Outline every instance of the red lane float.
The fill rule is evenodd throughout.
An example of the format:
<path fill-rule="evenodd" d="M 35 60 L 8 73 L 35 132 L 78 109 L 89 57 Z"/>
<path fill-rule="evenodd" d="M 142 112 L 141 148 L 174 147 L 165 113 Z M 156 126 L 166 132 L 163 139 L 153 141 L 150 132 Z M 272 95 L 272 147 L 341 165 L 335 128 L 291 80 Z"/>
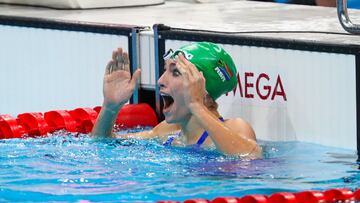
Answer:
<path fill-rule="evenodd" d="M 181 203 L 178 201 L 159 201 L 156 203 Z"/>
<path fill-rule="evenodd" d="M 209 202 L 214 203 L 324 203 L 347 202 L 355 202 L 360 201 L 360 189 L 358 189 L 354 192 L 348 189 L 331 189 L 324 192 L 318 191 L 305 191 L 296 193 L 284 192 L 275 193 L 268 197 L 265 195 L 253 194 L 255 195 L 247 195 L 240 198 L 238 197 L 218 197 L 211 201 L 204 199 L 186 200 L 182 203 L 205 203 Z M 159 201 L 156 203 L 179 203 L 181 202 L 175 201 Z"/>
<path fill-rule="evenodd" d="M 24 128 L 20 125 L 18 123 L 16 119 L 9 115 L 0 115 L 0 139 L 1 139 L 20 138 L 26 134 L 27 133 Z"/>
<path fill-rule="evenodd" d="M 70 111 L 68 111 L 72 118 L 75 119 L 76 125 L 76 131 L 82 133 L 90 133 L 96 121 L 98 114 L 96 111 L 90 108 L 78 108 Z"/>
<path fill-rule="evenodd" d="M 300 192 L 295 194 L 296 198 L 298 202 L 299 203 L 316 203 L 323 202 L 325 201 L 325 197 L 323 193 L 319 191 L 303 191 L 305 192 Z"/>
<path fill-rule="evenodd" d="M 47 123 L 48 123 L 49 127 L 49 132 L 51 133 L 55 131 L 63 129 L 69 132 L 76 132 L 77 123 L 76 123 L 75 119 L 71 116 L 69 112 L 64 110 L 56 110 L 54 111 L 49 111 L 44 114 L 44 118 Z"/>
<path fill-rule="evenodd" d="M 293 193 L 285 192 L 281 192 L 279 193 L 275 193 L 271 195 L 268 199 L 268 203 L 297 203 L 297 201 L 295 195 Z"/>
<path fill-rule="evenodd" d="M 26 113 L 20 114 L 17 116 L 17 120 L 20 125 L 24 127 L 30 137 L 47 135 L 46 134 L 49 132 L 49 127 L 44 118 L 42 113 L 37 112 L 34 112 L 30 113 Z"/>
<path fill-rule="evenodd" d="M 329 202 L 342 201 L 348 200 L 352 200 L 354 195 L 352 191 L 347 189 L 331 189 L 324 192 L 325 200 Z"/>
<path fill-rule="evenodd" d="M 115 123 L 117 124 L 120 129 L 127 129 L 136 127 L 141 126 L 146 126 L 155 127 L 158 123 L 157 117 L 155 112 L 154 111 L 148 104 L 144 103 L 140 104 L 128 104 L 122 107 L 119 112 L 116 119 Z M 98 106 L 93 109 L 94 110 L 98 113 L 100 113 L 102 107 Z"/>
<path fill-rule="evenodd" d="M 254 194 L 256 195 L 247 195 L 241 198 L 239 202 L 242 203 L 267 203 L 267 197 L 264 195 L 260 195 Z"/>
<path fill-rule="evenodd" d="M 360 201 L 360 189 L 359 189 L 355 191 L 354 194 L 354 200 L 359 201 Z"/>
<path fill-rule="evenodd" d="M 92 109 L 94 110 L 99 114 L 101 110 L 101 106 L 97 106 Z"/>
<path fill-rule="evenodd" d="M 206 199 L 193 199 L 189 200 L 185 200 L 184 203 L 210 203 L 210 201 Z"/>
<path fill-rule="evenodd" d="M 90 133 L 96 121 L 98 115 L 101 109 L 102 108 L 98 106 L 93 109 L 89 108 L 79 108 L 72 110 L 57 110 L 45 112 L 44 114 L 37 112 L 19 114 L 16 119 L 9 115 L 0 115 L 0 139 L 20 138 L 26 135 L 33 137 L 37 136 L 41 136 L 63 129 L 69 132 Z M 124 129 L 127 128 L 133 128 L 139 126 L 148 126 L 155 127 L 158 123 L 156 115 L 153 109 L 147 104 L 128 104 L 121 109 L 117 117 L 116 124 L 120 126 Z"/>
<path fill-rule="evenodd" d="M 147 104 L 143 103 L 144 104 L 130 104 L 126 105 L 122 108 L 121 109 L 118 115 L 116 120 L 116 124 L 121 128 L 124 129 L 129 128 L 133 128 L 139 126 L 149 126 L 153 127 L 157 125 L 158 123 L 157 117 L 153 109 Z"/>
<path fill-rule="evenodd" d="M 232 197 L 219 197 L 215 198 L 215 199 L 210 202 L 212 203 L 236 203 L 240 202 L 238 198 Z"/>

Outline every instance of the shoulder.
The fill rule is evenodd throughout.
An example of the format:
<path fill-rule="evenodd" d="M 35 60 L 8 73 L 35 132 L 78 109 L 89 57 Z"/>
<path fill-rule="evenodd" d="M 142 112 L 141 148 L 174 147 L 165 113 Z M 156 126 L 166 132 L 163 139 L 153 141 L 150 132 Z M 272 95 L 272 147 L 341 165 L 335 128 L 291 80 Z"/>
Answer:
<path fill-rule="evenodd" d="M 159 136 L 162 136 L 167 135 L 175 131 L 180 130 L 180 129 L 179 125 L 174 124 L 170 124 L 168 123 L 164 120 L 165 121 L 160 122 L 158 125 L 153 128 L 153 132 Z"/>
<path fill-rule="evenodd" d="M 255 140 L 256 140 L 256 136 L 254 131 L 252 127 L 248 122 L 243 119 L 239 118 L 231 118 L 233 119 L 229 119 L 225 120 L 224 124 L 229 128 L 232 130 L 237 132 L 250 139 Z"/>
<path fill-rule="evenodd" d="M 119 134 L 119 135 L 114 133 L 113 132 L 112 137 L 121 138 L 130 138 L 147 139 L 151 138 L 158 137 L 161 139 L 165 138 L 165 134 L 166 136 L 179 129 L 179 127 L 175 125 L 166 123 L 165 121 L 164 121 L 160 123 L 152 129 L 147 131 L 135 132 L 137 133 Z"/>

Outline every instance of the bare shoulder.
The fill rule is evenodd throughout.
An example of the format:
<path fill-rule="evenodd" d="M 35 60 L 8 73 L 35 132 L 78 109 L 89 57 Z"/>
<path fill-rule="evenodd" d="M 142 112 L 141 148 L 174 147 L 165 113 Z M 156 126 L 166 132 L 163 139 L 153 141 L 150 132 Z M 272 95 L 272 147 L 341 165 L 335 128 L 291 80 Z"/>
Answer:
<path fill-rule="evenodd" d="M 248 122 L 243 119 L 239 118 L 231 118 L 233 119 L 229 119 L 225 120 L 224 124 L 232 130 L 240 133 L 244 136 L 248 138 L 256 141 L 256 136 L 254 131 L 252 127 Z"/>
<path fill-rule="evenodd" d="M 166 135 L 170 134 L 170 133 L 175 131 L 179 129 L 179 128 L 177 125 L 169 124 L 164 121 L 160 123 L 152 129 L 150 130 L 137 132 L 135 133 L 122 134 L 120 135 L 116 134 L 112 134 L 112 137 L 119 138 L 128 138 L 147 139 L 157 137 L 161 138 L 160 139 Z"/>
<path fill-rule="evenodd" d="M 181 130 L 179 129 L 181 128 L 177 125 L 175 124 L 171 124 L 167 123 L 165 120 L 163 121 L 153 128 L 154 133 L 155 133 L 160 136 L 167 135 L 175 131 Z"/>

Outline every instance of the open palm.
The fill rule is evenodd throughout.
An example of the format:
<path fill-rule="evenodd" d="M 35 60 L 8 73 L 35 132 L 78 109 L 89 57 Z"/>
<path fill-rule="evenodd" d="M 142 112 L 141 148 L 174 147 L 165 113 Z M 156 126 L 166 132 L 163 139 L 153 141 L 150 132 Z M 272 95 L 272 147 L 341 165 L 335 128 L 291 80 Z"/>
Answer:
<path fill-rule="evenodd" d="M 132 95 L 135 88 L 136 84 L 140 77 L 140 69 L 137 69 L 134 73 L 132 78 L 130 72 L 130 67 L 128 54 L 120 48 L 113 52 L 112 60 L 107 65 L 103 83 L 103 89 L 104 99 L 105 103 L 110 105 L 117 106 L 122 105 L 128 101 Z"/>

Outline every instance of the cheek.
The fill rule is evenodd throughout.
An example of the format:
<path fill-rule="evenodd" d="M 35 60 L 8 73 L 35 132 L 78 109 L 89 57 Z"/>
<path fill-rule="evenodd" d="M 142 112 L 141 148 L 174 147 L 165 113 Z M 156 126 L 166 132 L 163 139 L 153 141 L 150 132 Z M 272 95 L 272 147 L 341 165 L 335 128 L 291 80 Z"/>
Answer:
<path fill-rule="evenodd" d="M 176 97 L 176 103 L 175 107 L 178 114 L 185 115 L 189 113 L 190 111 L 188 107 L 187 108 L 186 103 L 184 97 L 183 92 L 181 92 L 179 91 Z"/>
<path fill-rule="evenodd" d="M 178 89 L 174 89 L 174 99 L 178 106 L 179 105 L 184 105 L 184 91 L 187 91 L 182 88 L 176 88 Z"/>
<path fill-rule="evenodd" d="M 177 98 L 175 99 L 181 99 L 182 96 L 183 98 L 184 91 L 186 91 L 184 87 L 183 80 L 176 78 L 172 78 L 171 83 L 172 94 Z"/>
<path fill-rule="evenodd" d="M 174 85 L 174 87 L 183 88 L 184 84 L 184 82 L 181 76 L 176 76 L 178 77 L 172 77 L 171 80 Z"/>

